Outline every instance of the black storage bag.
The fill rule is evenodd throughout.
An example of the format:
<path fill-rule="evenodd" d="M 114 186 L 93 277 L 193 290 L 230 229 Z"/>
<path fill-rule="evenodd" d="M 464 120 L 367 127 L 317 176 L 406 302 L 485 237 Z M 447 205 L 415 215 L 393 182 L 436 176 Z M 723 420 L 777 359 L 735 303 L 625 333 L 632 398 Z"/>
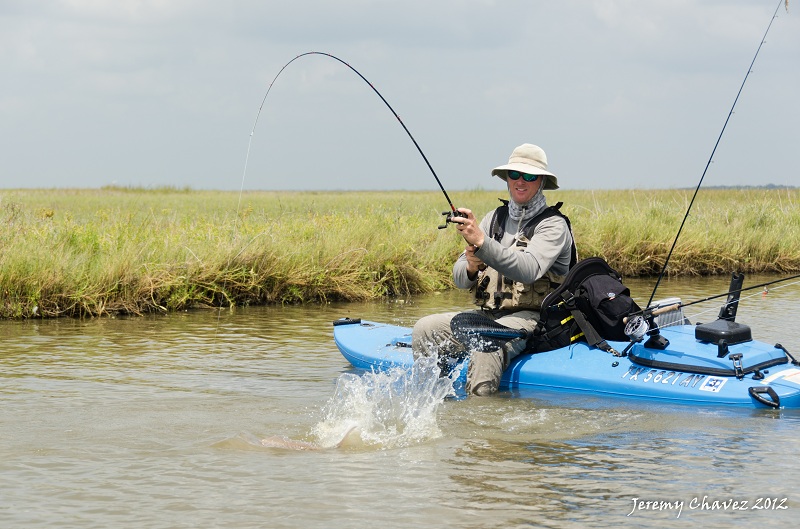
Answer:
<path fill-rule="evenodd" d="M 528 349 L 534 352 L 543 352 L 567 346 L 579 340 L 608 351 L 614 351 L 604 340 L 626 341 L 630 340 L 624 333 L 626 315 L 641 310 L 630 296 L 630 290 L 623 285 L 620 274 L 610 267 L 602 258 L 592 257 L 581 261 L 571 269 L 561 286 L 545 298 L 541 312 L 541 322 L 529 343 Z"/>
<path fill-rule="evenodd" d="M 601 337 L 608 340 L 623 341 L 629 341 L 624 332 L 625 325 L 624 318 L 632 312 L 640 309 L 630 296 L 630 290 L 622 284 L 620 279 L 607 275 L 602 274 L 592 276 L 582 283 L 578 290 L 579 307 Z"/>

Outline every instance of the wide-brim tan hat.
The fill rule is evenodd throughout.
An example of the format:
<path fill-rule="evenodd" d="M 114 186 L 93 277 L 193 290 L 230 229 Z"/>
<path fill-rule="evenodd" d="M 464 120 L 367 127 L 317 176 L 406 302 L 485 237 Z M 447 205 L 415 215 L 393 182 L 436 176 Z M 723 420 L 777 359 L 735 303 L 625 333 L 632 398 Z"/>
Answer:
<path fill-rule="evenodd" d="M 497 167 L 492 170 L 492 175 L 498 176 L 505 181 L 507 180 L 507 171 L 513 170 L 525 173 L 546 176 L 543 189 L 548 190 L 553 190 L 559 188 L 556 176 L 547 170 L 547 158 L 545 152 L 539 146 L 526 143 L 515 148 L 510 156 L 508 164 Z"/>

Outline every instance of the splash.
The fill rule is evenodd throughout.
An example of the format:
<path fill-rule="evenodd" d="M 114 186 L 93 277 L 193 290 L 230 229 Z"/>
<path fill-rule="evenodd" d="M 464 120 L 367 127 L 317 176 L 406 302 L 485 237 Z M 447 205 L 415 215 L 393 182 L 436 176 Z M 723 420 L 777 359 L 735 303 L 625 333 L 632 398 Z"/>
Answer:
<path fill-rule="evenodd" d="M 344 446 L 352 446 L 359 443 L 365 446 L 376 446 L 382 448 L 393 448 L 413 445 L 442 436 L 437 421 L 437 410 L 446 398 L 456 395 L 455 385 L 461 373 L 461 369 L 456 369 L 448 376 L 439 378 L 439 366 L 434 358 L 419 358 L 410 369 L 397 367 L 384 372 L 369 372 L 359 375 L 348 373 L 339 376 L 334 395 L 323 409 L 324 417 L 311 431 L 318 440 L 318 446 L 330 447 L 342 442 L 342 432 L 348 432 Z"/>

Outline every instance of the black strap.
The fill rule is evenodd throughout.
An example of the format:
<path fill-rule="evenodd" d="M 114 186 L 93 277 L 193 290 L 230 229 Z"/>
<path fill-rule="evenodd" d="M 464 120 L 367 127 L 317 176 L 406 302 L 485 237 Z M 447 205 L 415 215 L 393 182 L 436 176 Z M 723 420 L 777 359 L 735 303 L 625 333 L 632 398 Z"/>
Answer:
<path fill-rule="evenodd" d="M 623 356 L 617 350 L 610 346 L 606 340 L 599 334 L 591 323 L 587 320 L 582 312 L 575 303 L 573 294 L 565 289 L 563 296 L 566 306 L 572 315 L 582 332 L 583 332 L 588 344 L 592 346 L 600 349 L 616 356 Z"/>
<path fill-rule="evenodd" d="M 498 241 L 502 240 L 505 230 L 504 232 L 505 221 L 509 215 L 508 206 L 509 200 L 499 199 L 503 204 L 494 210 L 492 221 L 490 225 L 490 231 L 489 236 Z"/>
<path fill-rule="evenodd" d="M 792 364 L 796 366 L 800 366 L 800 364 L 789 352 L 784 346 L 779 343 L 776 343 L 774 347 L 779 349 L 783 351 L 788 358 L 790 359 Z"/>

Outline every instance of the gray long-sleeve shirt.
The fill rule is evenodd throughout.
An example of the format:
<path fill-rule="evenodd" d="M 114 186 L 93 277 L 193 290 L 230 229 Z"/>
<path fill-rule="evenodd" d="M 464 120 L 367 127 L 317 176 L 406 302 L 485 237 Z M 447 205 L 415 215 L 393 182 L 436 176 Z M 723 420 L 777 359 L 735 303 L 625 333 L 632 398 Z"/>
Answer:
<path fill-rule="evenodd" d="M 535 229 L 534 234 L 527 246 L 521 251 L 514 246 L 519 228 L 519 222 L 507 217 L 504 225 L 505 232 L 501 241 L 494 240 L 489 235 L 494 212 L 490 211 L 481 221 L 480 227 L 486 236 L 483 244 L 474 254 L 488 265 L 514 281 L 529 284 L 540 278 L 548 271 L 561 275 L 568 273 L 571 255 L 572 236 L 565 220 L 557 215 L 542 220 Z M 468 279 L 466 253 L 462 252 L 453 267 L 453 276 L 456 287 L 464 289 L 470 289 L 477 281 Z"/>

